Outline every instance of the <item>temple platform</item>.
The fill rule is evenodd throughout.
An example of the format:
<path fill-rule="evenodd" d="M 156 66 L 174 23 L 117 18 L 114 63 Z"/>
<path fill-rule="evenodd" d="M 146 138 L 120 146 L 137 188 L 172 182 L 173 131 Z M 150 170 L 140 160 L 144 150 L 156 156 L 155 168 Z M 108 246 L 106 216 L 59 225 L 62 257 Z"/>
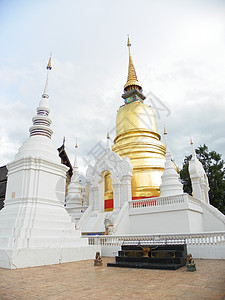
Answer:
<path fill-rule="evenodd" d="M 116 256 L 116 261 L 113 263 L 108 263 L 107 266 L 112 267 L 138 268 L 149 269 L 157 269 L 172 270 L 176 270 L 186 265 L 187 259 L 187 248 L 185 244 L 181 245 L 174 245 L 121 245 L 122 250 L 118 252 L 118 256 Z"/>

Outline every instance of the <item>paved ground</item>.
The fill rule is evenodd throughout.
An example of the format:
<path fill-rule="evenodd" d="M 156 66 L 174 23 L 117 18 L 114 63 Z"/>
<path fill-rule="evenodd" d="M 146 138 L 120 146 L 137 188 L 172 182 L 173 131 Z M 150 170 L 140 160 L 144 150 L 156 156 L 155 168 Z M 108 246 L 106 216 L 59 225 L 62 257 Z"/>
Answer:
<path fill-rule="evenodd" d="M 66 299 L 134 299 L 190 299 L 194 300 L 205 299 L 225 299 L 225 260 L 196 260 L 197 272 L 187 272 L 185 267 L 175 271 L 134 269 L 116 268 L 110 268 L 106 266 L 107 262 L 113 261 L 113 258 L 103 258 L 104 263 L 102 267 L 94 267 L 93 260 L 41 267 L 12 270 L 0 269 L 0 299 L 20 299 L 24 300 L 41 299 Z"/>

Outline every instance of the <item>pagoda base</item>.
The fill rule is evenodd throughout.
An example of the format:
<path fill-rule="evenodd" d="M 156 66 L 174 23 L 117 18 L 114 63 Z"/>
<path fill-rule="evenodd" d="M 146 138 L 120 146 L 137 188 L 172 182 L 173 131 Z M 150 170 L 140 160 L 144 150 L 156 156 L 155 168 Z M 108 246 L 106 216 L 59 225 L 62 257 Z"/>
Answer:
<path fill-rule="evenodd" d="M 7 250 L 9 249 L 0 249 L 0 268 L 13 269 L 40 266 L 58 264 L 77 261 L 92 259 L 94 260 L 96 252 L 101 252 L 100 245 L 91 246 L 87 245 L 88 246 L 80 246 L 68 248 L 30 248 Z"/>
<path fill-rule="evenodd" d="M 116 257 L 116 263 L 108 263 L 107 266 L 112 267 L 139 268 L 150 269 L 176 270 L 186 265 L 187 257 L 187 250 L 186 245 L 179 245 L 175 244 L 175 245 L 123 245 L 121 250 Z"/>

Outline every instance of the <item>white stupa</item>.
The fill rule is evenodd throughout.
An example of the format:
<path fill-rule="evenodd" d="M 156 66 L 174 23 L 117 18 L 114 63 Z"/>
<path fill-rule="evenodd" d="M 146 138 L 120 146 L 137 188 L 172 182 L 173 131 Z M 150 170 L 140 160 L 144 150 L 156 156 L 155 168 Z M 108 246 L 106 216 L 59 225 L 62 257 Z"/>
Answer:
<path fill-rule="evenodd" d="M 78 146 L 76 141 L 75 152 L 75 157 L 73 169 L 73 174 L 71 178 L 71 181 L 68 187 L 68 193 L 66 199 L 66 203 L 65 207 L 70 216 L 71 216 L 71 220 L 76 223 L 80 218 L 87 207 L 83 205 L 83 201 L 84 201 L 82 193 L 82 188 L 79 177 L 78 165 L 77 156 L 77 150 Z"/>
<path fill-rule="evenodd" d="M 7 268 L 17 268 L 46 265 L 94 258 L 95 252 L 99 251 L 99 247 L 89 246 L 87 240 L 80 237 L 80 232 L 75 229 L 75 224 L 71 222 L 69 215 L 64 208 L 65 188 L 66 175 L 67 167 L 61 164 L 56 148 L 51 140 L 51 136 L 53 132 L 50 127 L 51 121 L 49 117 L 49 97 L 47 92 L 49 71 L 51 70 L 51 57 L 47 67 L 47 76 L 46 83 L 43 95 L 37 110 L 37 114 L 33 119 L 33 126 L 30 127 L 30 136 L 25 142 L 19 150 L 13 161 L 7 165 L 8 173 L 8 180 L 4 207 L 0 212 L 0 267 Z"/>
<path fill-rule="evenodd" d="M 165 157 L 166 159 L 164 172 L 162 176 L 162 182 L 160 186 L 160 197 L 171 196 L 179 195 L 183 194 L 183 186 L 181 182 L 180 181 L 180 177 L 178 173 L 175 169 L 175 166 L 172 160 L 172 158 L 167 142 L 166 143 L 166 153 Z M 164 128 L 164 135 L 167 136 L 167 132 Z"/>
<path fill-rule="evenodd" d="M 206 203 L 209 203 L 209 196 L 208 194 L 209 190 L 209 186 L 208 179 L 206 175 L 205 171 L 201 163 L 198 159 L 195 152 L 193 144 L 193 142 L 191 139 L 192 151 L 192 157 L 190 161 L 189 162 L 189 172 L 191 180 L 193 192 L 193 196 L 198 199 Z"/>

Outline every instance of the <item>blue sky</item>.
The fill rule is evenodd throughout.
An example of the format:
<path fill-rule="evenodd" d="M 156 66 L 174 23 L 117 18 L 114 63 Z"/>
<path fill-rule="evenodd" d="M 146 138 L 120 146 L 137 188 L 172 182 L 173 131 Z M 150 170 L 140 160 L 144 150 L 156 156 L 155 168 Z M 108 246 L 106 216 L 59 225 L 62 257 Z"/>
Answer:
<path fill-rule="evenodd" d="M 159 132 L 161 133 L 165 120 L 168 133 L 168 141 L 172 155 L 176 162 L 181 165 L 185 155 L 189 155 L 191 151 L 189 140 L 192 135 L 196 147 L 204 143 L 211 149 L 225 155 L 225 139 L 224 135 L 225 121 L 225 83 L 225 2 L 213 0 L 209 1 L 179 1 L 173 0 L 141 1 L 97 1 L 93 0 L 75 1 L 70 0 L 10 1 L 0 0 L 0 35 L 1 45 L 0 68 L 0 97 L 1 113 L 0 124 L 1 134 L 0 165 L 4 165 L 13 159 L 19 148 L 28 136 L 30 126 L 44 88 L 46 73 L 46 66 L 50 52 L 53 52 L 52 59 L 53 68 L 50 75 L 49 90 L 53 136 L 56 147 L 61 145 L 63 136 L 66 136 L 66 145 L 70 160 L 74 160 L 73 148 L 77 136 L 79 145 L 79 163 L 81 170 L 85 172 L 88 153 L 98 142 L 105 143 L 107 128 L 111 131 L 111 141 L 115 136 L 115 124 L 117 108 L 124 103 L 121 97 L 126 80 L 128 63 L 127 36 L 129 32 L 132 46 L 131 50 L 138 78 L 143 87 L 145 95 L 152 93 L 161 101 L 151 100 L 148 96 L 145 103 L 161 109 L 156 111 Z"/>

